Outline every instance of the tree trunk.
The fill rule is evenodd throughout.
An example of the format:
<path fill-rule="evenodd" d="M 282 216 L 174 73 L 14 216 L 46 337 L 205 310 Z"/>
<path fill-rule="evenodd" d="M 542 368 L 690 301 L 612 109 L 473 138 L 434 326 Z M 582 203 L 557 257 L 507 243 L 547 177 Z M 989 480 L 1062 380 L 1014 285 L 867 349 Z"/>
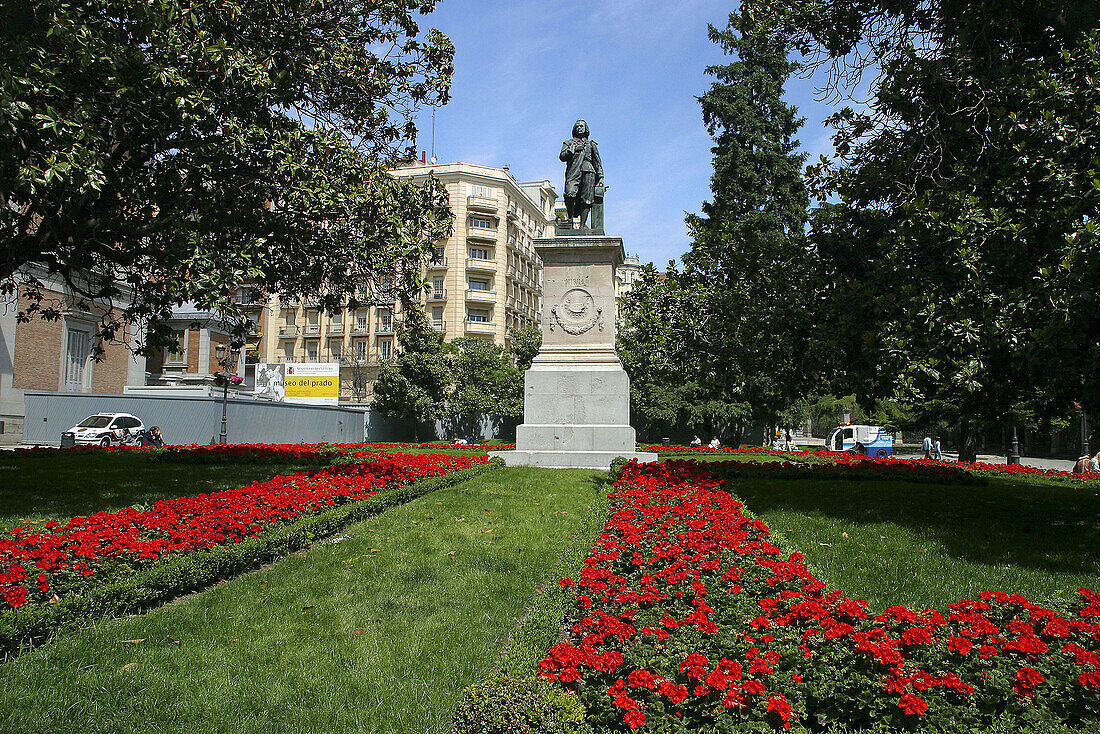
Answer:
<path fill-rule="evenodd" d="M 967 421 L 960 422 L 959 437 L 959 462 L 971 463 L 976 462 L 977 433 L 973 425 Z"/>

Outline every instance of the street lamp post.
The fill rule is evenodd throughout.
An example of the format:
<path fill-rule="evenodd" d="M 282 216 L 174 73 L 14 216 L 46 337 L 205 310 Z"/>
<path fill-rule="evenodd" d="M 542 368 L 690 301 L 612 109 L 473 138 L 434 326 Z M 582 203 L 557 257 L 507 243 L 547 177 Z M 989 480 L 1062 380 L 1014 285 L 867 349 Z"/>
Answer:
<path fill-rule="evenodd" d="M 222 382 L 223 390 L 221 427 L 219 437 L 219 444 L 227 444 L 227 392 L 233 375 L 229 371 L 231 367 L 235 367 L 236 361 L 233 350 L 227 348 L 224 343 L 220 343 L 215 346 L 215 354 L 218 364 L 223 368 L 215 377 Z"/>
<path fill-rule="evenodd" d="M 1019 464 L 1020 460 L 1018 439 L 1016 426 L 1015 423 L 1012 427 L 1012 437 L 1011 452 L 1007 458 L 1007 464 Z"/>
<path fill-rule="evenodd" d="M 1082 422 L 1081 426 L 1082 436 L 1082 453 L 1087 456 L 1090 453 L 1088 423 L 1088 417 L 1086 412 L 1082 411 Z"/>

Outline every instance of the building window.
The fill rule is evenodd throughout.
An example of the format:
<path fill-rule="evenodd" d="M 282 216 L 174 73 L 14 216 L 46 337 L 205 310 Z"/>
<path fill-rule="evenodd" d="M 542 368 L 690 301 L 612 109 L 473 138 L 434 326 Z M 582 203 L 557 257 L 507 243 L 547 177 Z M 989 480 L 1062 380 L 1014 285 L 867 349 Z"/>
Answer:
<path fill-rule="evenodd" d="M 379 350 L 381 359 L 385 360 L 391 358 L 392 354 L 392 341 L 388 339 L 379 341 Z"/>
<path fill-rule="evenodd" d="M 378 327 L 380 331 L 392 331 L 392 326 L 393 315 L 392 310 L 386 308 L 378 310 Z"/>
<path fill-rule="evenodd" d="M 176 347 L 167 351 L 165 359 L 166 363 L 186 363 L 186 331 L 173 331 L 173 337 L 176 342 Z"/>
<path fill-rule="evenodd" d="M 472 259 L 481 259 L 486 260 L 490 259 L 489 250 L 484 248 L 470 248 L 469 252 Z"/>
<path fill-rule="evenodd" d="M 283 362 L 294 362 L 294 346 L 292 342 L 291 342 L 284 345 L 283 352 Z"/>
<path fill-rule="evenodd" d="M 444 291 L 444 279 L 441 275 L 433 278 L 432 284 L 433 296 L 435 298 L 442 298 Z"/>
<path fill-rule="evenodd" d="M 476 197 L 490 199 L 495 198 L 493 190 L 489 186 L 475 185 L 471 185 L 471 195 Z"/>
<path fill-rule="evenodd" d="M 471 228 L 492 229 L 497 229 L 491 219 L 486 217 L 470 216 L 469 225 Z"/>
<path fill-rule="evenodd" d="M 363 331 L 367 330 L 368 326 L 368 317 L 367 312 L 361 311 L 356 313 L 356 321 L 355 326 L 356 330 Z"/>
<path fill-rule="evenodd" d="M 490 291 L 490 283 L 488 279 L 474 278 L 470 278 L 468 282 L 470 290 L 486 291 Z"/>
<path fill-rule="evenodd" d="M 364 340 L 357 340 L 354 346 L 355 354 L 355 358 L 360 361 L 365 361 L 367 354 L 367 342 Z"/>
<path fill-rule="evenodd" d="M 470 309 L 468 313 L 468 320 L 471 322 L 486 323 L 490 322 L 490 312 L 486 309 Z"/>
<path fill-rule="evenodd" d="M 318 343 L 312 342 L 306 345 L 307 357 L 308 362 L 316 362 L 318 358 Z"/>
<path fill-rule="evenodd" d="M 91 368 L 89 363 L 91 358 L 91 332 L 81 330 L 69 330 L 67 336 L 65 370 L 65 389 L 71 391 L 83 391 L 89 382 Z"/>
<path fill-rule="evenodd" d="M 442 331 L 443 325 L 443 316 L 444 310 L 442 306 L 432 307 L 431 315 L 433 327 Z"/>

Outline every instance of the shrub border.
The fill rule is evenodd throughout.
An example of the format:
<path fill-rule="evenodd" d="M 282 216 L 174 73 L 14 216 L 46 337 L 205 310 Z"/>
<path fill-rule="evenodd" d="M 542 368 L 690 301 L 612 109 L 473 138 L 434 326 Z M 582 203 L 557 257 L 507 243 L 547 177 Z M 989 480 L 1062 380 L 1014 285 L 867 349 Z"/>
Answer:
<path fill-rule="evenodd" d="M 0 661 L 6 661 L 54 639 L 61 634 L 85 628 L 91 622 L 149 610 L 181 595 L 202 589 L 217 581 L 226 580 L 301 549 L 351 524 L 440 489 L 448 487 L 494 469 L 504 463 L 495 461 L 444 475 L 424 478 L 410 484 L 386 490 L 364 500 L 336 506 L 318 514 L 308 516 L 236 544 L 216 546 L 207 550 L 180 556 L 120 580 L 62 600 L 52 605 L 18 608 L 0 615 Z"/>

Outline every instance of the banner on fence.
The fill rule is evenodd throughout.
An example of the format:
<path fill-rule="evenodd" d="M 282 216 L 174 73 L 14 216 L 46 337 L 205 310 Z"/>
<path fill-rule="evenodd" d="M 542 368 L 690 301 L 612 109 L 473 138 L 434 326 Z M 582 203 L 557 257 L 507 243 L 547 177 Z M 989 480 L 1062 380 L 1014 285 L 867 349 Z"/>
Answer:
<path fill-rule="evenodd" d="M 284 369 L 283 380 L 284 402 L 323 405 L 339 405 L 340 364 L 335 362 L 324 363 L 290 363 L 281 365 Z"/>

